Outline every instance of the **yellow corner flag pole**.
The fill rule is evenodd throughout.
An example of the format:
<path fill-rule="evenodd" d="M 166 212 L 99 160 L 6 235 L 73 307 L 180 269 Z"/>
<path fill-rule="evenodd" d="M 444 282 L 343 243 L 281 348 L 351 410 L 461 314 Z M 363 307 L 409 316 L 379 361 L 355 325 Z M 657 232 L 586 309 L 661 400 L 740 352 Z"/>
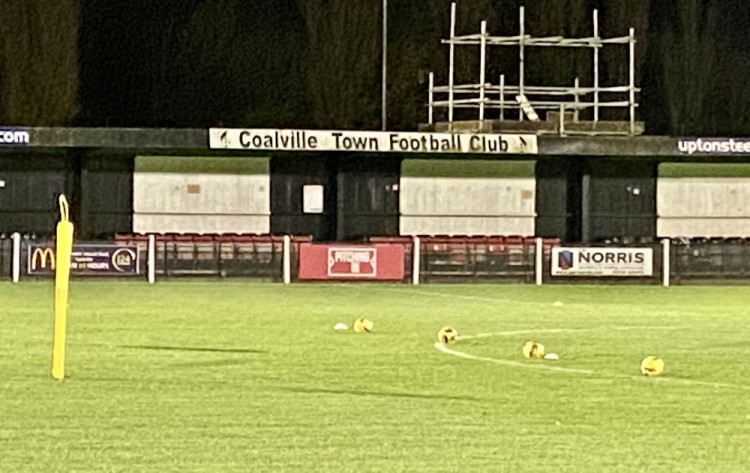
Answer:
<path fill-rule="evenodd" d="M 69 208 L 68 203 L 64 195 L 59 196 L 59 205 L 61 217 L 57 225 L 56 242 L 56 263 L 54 303 L 54 330 L 52 354 L 52 366 L 51 373 L 52 377 L 58 380 L 63 380 L 65 375 L 66 326 L 67 322 L 67 311 L 69 287 L 69 281 L 74 227 L 69 217 Z"/>

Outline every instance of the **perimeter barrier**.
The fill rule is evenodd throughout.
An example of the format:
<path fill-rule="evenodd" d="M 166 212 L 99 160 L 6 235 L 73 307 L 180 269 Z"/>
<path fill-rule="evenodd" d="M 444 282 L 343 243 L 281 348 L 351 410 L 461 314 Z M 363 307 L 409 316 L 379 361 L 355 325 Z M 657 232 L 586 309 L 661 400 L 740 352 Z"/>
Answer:
<path fill-rule="evenodd" d="M 311 279 L 336 280 L 387 280 L 407 283 L 478 282 L 551 283 L 630 283 L 643 284 L 750 283 L 750 238 L 727 238 L 613 239 L 590 244 L 566 244 L 558 239 L 508 235 L 434 235 L 373 237 L 359 243 L 316 243 L 308 235 L 230 234 L 176 234 L 116 234 L 111 240 L 75 242 L 72 277 L 136 277 L 150 280 L 179 277 L 252 278 L 285 283 Z M 54 241 L 27 234 L 0 234 L 0 279 L 19 280 L 50 277 L 55 273 L 52 265 Z M 304 261 L 300 256 L 311 253 L 324 254 L 313 262 Z M 313 272 L 321 277 L 307 277 L 311 263 L 318 265 Z M 377 274 L 388 265 L 388 276 Z"/>

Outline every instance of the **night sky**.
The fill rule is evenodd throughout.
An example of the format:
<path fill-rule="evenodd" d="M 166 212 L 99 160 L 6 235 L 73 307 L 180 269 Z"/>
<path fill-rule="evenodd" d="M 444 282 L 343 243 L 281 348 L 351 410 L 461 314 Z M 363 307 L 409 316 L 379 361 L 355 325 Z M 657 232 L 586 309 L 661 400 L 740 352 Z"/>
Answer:
<path fill-rule="evenodd" d="M 381 0 L 163 0 L 157 1 L 61 0 L 52 8 L 41 8 L 38 1 L 4 0 L 0 4 L 0 122 L 7 125 L 197 127 L 216 125 L 260 127 L 306 127 L 374 129 L 380 128 Z M 650 134 L 750 135 L 750 87 L 746 86 L 750 70 L 750 3 L 739 0 L 513 0 L 467 0 L 458 2 L 459 34 L 477 33 L 480 19 L 488 20 L 488 31 L 495 36 L 517 34 L 519 5 L 525 5 L 528 32 L 537 35 L 590 36 L 592 8 L 599 8 L 602 36 L 625 36 L 630 26 L 637 28 L 637 84 L 642 87 L 640 115 Z M 389 0 L 388 128 L 413 130 L 426 119 L 426 72 L 435 71 L 438 84 L 447 82 L 447 46 L 439 44 L 448 33 L 450 2 L 446 0 Z M 540 85 L 562 85 L 580 74 L 583 85 L 591 80 L 589 56 L 558 50 L 528 55 L 528 81 Z M 502 72 L 512 84 L 517 77 L 517 49 L 491 49 L 488 73 L 494 83 Z M 606 85 L 626 85 L 626 54 L 610 51 L 602 55 L 602 76 Z M 461 80 L 476 74 L 476 51 L 457 54 L 457 75 Z"/>

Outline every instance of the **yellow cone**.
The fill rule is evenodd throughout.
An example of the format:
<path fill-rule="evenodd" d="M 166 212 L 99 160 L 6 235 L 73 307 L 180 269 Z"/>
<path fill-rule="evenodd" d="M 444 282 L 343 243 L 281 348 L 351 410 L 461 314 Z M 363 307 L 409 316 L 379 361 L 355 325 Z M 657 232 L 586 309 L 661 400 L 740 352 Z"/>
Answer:
<path fill-rule="evenodd" d="M 456 330 L 449 326 L 441 328 L 437 335 L 438 341 L 445 344 L 454 342 L 458 334 Z"/>
<path fill-rule="evenodd" d="M 647 356 L 642 362 L 640 368 L 643 375 L 650 376 L 661 376 L 664 372 L 664 361 L 658 357 L 652 356 Z"/>
<path fill-rule="evenodd" d="M 546 352 L 543 344 L 532 341 L 528 341 L 524 346 L 522 351 L 526 358 L 543 358 Z"/>
<path fill-rule="evenodd" d="M 374 324 L 371 320 L 364 318 L 359 318 L 354 321 L 353 326 L 353 330 L 358 333 L 371 332 Z"/>

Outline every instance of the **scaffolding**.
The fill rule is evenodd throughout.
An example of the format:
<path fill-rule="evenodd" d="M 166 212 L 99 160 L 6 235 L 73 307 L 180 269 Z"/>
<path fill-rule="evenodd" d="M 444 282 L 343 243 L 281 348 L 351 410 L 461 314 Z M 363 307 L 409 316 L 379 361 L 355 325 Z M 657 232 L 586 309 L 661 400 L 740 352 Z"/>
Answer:
<path fill-rule="evenodd" d="M 428 129 L 452 131 L 465 129 L 475 131 L 506 130 L 527 130 L 542 133 L 599 135 L 604 134 L 634 135 L 643 133 L 643 123 L 636 121 L 636 95 L 641 89 L 635 86 L 635 31 L 631 27 L 627 36 L 607 38 L 599 37 L 598 10 L 593 10 L 593 36 L 580 38 L 550 37 L 534 37 L 525 33 L 525 8 L 519 8 L 519 34 L 514 36 L 492 36 L 488 34 L 486 21 L 481 22 L 479 34 L 456 36 L 456 3 L 451 3 L 450 37 L 440 41 L 449 46 L 448 85 L 435 86 L 433 72 L 429 72 L 428 113 Z M 533 47 L 588 48 L 592 50 L 593 64 L 591 86 L 582 86 L 578 76 L 572 82 L 572 86 L 539 86 L 526 84 L 524 71 L 526 50 Z M 628 49 L 629 68 L 627 85 L 601 87 L 599 66 L 600 51 L 605 45 L 626 45 Z M 507 84 L 505 74 L 500 74 L 497 85 L 487 81 L 486 74 L 487 49 L 493 46 L 518 48 L 518 85 Z M 479 46 L 478 83 L 455 84 L 455 50 L 457 46 Z M 627 116 L 627 121 L 600 120 L 600 113 L 603 108 L 623 109 Z M 477 120 L 463 121 L 454 120 L 455 109 L 477 109 Z M 447 123 L 434 123 L 436 110 L 446 110 Z M 591 120 L 581 120 L 580 111 L 591 110 Z M 536 111 L 543 111 L 545 120 L 541 121 Z M 487 111 L 496 111 L 495 118 L 489 118 Z"/>

